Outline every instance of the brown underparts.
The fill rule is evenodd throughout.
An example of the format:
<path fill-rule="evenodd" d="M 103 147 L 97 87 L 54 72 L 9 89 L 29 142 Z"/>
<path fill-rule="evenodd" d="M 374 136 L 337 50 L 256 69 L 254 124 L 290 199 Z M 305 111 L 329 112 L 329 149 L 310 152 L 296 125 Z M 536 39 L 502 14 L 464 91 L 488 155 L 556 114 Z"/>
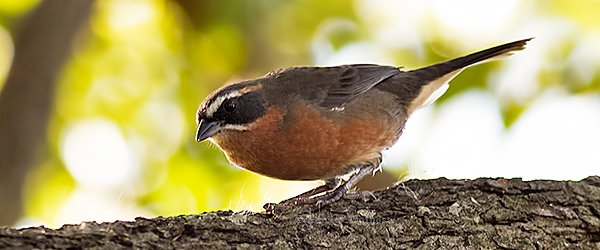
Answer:
<path fill-rule="evenodd" d="M 251 125 L 248 131 L 231 131 L 214 136 L 213 140 L 225 151 L 229 160 L 238 166 L 263 175 L 286 180 L 307 180 L 326 179 L 347 173 L 350 166 L 377 160 L 380 152 L 392 144 L 397 136 L 392 125 L 370 119 L 359 119 L 355 118 L 341 121 L 326 118 L 316 110 L 304 105 L 299 105 L 291 116 L 289 122 L 282 123 L 285 114 L 281 109 L 273 107 L 268 110 L 266 115 Z"/>

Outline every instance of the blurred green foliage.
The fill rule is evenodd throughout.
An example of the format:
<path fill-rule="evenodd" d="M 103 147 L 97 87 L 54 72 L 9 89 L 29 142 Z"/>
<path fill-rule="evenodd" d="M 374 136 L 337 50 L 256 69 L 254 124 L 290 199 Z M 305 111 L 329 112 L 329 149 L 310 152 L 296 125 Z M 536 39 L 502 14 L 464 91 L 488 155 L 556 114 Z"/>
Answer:
<path fill-rule="evenodd" d="M 370 27 L 358 17 L 355 2 L 342 0 L 312 1 L 308 0 L 282 1 L 259 0 L 255 1 L 165 1 L 161 0 L 137 1 L 98 0 L 89 27 L 82 32 L 75 44 L 73 56 L 65 67 L 56 93 L 54 109 L 50 123 L 44 160 L 29 176 L 26 195 L 26 215 L 52 225 L 62 204 L 77 190 L 86 185 L 72 176 L 65 166 L 63 140 L 70 127 L 82 121 L 99 119 L 109 121 L 117 125 L 139 164 L 139 178 L 135 178 L 115 192 L 133 201 L 131 205 L 155 215 L 171 215 L 229 208 L 257 208 L 266 198 L 263 190 L 275 190 L 284 186 L 231 166 L 217 148 L 206 143 L 197 144 L 193 139 L 195 128 L 194 114 L 198 105 L 207 94 L 225 83 L 261 75 L 273 69 L 295 65 L 314 64 L 311 46 L 327 19 L 346 20 L 355 24 L 355 28 L 327 33 L 327 41 L 335 52 L 351 43 L 371 38 Z M 426 41 L 428 45 L 420 55 L 407 48 L 390 49 L 388 53 L 397 63 L 413 67 L 441 61 L 465 53 L 464 49 L 457 49 L 435 36 Z M 595 11 L 600 8 L 598 0 L 551 1 L 548 11 L 564 16 L 588 29 L 597 31 L 598 23 Z M 499 62 L 477 66 L 478 70 L 466 70 L 455 81 L 474 84 L 455 84 L 439 102 L 472 88 L 489 89 L 486 83 L 490 74 L 499 68 Z M 0 1 L 0 23 L 12 30 L 11 23 L 36 6 L 36 0 Z M 543 69 L 539 76 L 541 84 L 553 85 L 562 78 L 570 78 L 569 70 L 560 65 L 555 68 Z M 512 124 L 526 108 L 526 104 L 507 102 L 502 111 L 506 126 Z M 600 91 L 600 77 L 596 75 L 590 83 L 574 85 L 568 88 L 575 93 Z M 565 44 L 553 55 L 553 61 L 565 60 L 573 45 Z M 2 49 L 0 68 L 6 68 L 1 61 L 10 61 L 8 49 Z"/>
<path fill-rule="evenodd" d="M 12 20 L 30 10 L 40 1 L 38 0 L 24 0 L 20 1 L 4 1 L 0 2 L 0 23 L 5 24 L 10 24 Z"/>
<path fill-rule="evenodd" d="M 74 49 L 75 53 L 62 74 L 56 96 L 55 107 L 49 127 L 47 156 L 43 164 L 30 175 L 27 186 L 27 215 L 52 224 L 58 209 L 78 187 L 87 185 L 72 178 L 65 169 L 63 141 L 66 132 L 72 125 L 85 120 L 103 119 L 117 124 L 124 136 L 136 148 L 141 167 L 139 180 L 133 186 L 134 191 L 121 192 L 137 201 L 136 205 L 154 214 L 169 215 L 227 208 L 239 206 L 240 187 L 254 191 L 264 178 L 233 168 L 215 147 L 206 143 L 198 144 L 193 139 L 195 126 L 194 115 L 198 105 L 211 91 L 234 78 L 260 75 L 269 70 L 289 64 L 310 64 L 308 46 L 316 26 L 329 16 L 352 15 L 351 6 L 341 1 L 329 1 L 325 4 L 313 1 L 290 1 L 274 4 L 268 0 L 251 4 L 245 1 L 216 2 L 207 0 L 197 9 L 185 10 L 175 1 L 98 1 L 88 30 L 84 31 Z M 252 204 L 262 202 L 264 194 L 246 191 L 243 203 Z"/>

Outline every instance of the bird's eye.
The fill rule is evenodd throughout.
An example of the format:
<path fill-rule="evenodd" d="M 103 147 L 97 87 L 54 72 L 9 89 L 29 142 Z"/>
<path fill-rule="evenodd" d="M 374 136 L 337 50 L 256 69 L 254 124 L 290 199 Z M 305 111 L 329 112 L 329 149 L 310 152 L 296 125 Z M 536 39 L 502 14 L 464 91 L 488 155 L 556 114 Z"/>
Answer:
<path fill-rule="evenodd" d="M 226 102 L 228 103 L 224 103 L 224 110 L 227 112 L 232 112 L 234 111 L 236 107 L 235 103 L 231 102 Z"/>

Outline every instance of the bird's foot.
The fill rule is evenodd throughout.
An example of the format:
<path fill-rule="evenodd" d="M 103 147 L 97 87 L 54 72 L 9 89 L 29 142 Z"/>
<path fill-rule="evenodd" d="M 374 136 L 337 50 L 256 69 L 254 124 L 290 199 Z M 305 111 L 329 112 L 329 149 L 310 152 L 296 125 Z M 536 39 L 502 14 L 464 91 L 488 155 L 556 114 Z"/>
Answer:
<path fill-rule="evenodd" d="M 342 198 L 348 200 L 360 200 L 364 202 L 370 201 L 373 200 L 377 200 L 377 198 L 374 194 L 373 192 L 367 191 L 356 191 L 358 192 L 353 192 L 344 194 Z"/>
<path fill-rule="evenodd" d="M 330 204 L 337 201 L 343 197 L 346 194 L 347 190 L 344 190 L 343 186 L 342 186 L 332 191 L 320 196 L 314 197 L 310 200 L 303 204 L 314 204 L 318 207 L 322 207 Z"/>
<path fill-rule="evenodd" d="M 350 200 L 360 200 L 364 202 L 378 199 L 372 192 L 368 191 L 348 192 L 342 188 L 339 188 L 320 196 L 312 197 L 307 197 L 307 199 L 297 200 L 296 204 L 314 204 L 320 207 L 328 205 L 337 201 L 341 199 Z"/>
<path fill-rule="evenodd" d="M 367 164 L 359 166 L 357 172 L 351 176 L 349 180 L 339 186 L 341 179 L 337 178 L 328 180 L 324 185 L 287 200 L 282 203 L 287 204 L 301 205 L 306 204 L 316 204 L 318 208 L 325 206 L 337 201 L 342 198 L 349 199 L 357 199 L 368 200 L 376 197 L 371 193 L 366 191 L 349 193 L 348 192 L 355 184 L 369 174 L 373 174 L 375 170 L 379 169 L 380 160 L 375 164 Z M 330 190 L 331 191 L 319 196 L 316 195 Z"/>
<path fill-rule="evenodd" d="M 311 200 L 314 199 L 313 196 L 332 190 L 339 186 L 341 182 L 341 178 L 331 178 L 333 179 L 326 180 L 325 184 L 303 193 L 294 197 L 288 199 L 281 202 L 283 204 L 291 204 L 295 205 L 300 204 L 311 204 Z"/>

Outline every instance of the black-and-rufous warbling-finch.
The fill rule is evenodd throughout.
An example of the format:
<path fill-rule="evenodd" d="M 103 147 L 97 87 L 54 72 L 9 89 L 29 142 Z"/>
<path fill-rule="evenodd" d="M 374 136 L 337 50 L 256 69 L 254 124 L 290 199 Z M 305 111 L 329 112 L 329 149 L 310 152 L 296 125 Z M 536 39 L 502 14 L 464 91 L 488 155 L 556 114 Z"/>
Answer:
<path fill-rule="evenodd" d="M 434 94 L 467 67 L 490 60 L 505 57 L 515 51 L 522 50 L 530 38 L 504 44 L 426 67 L 405 71 L 397 67 L 368 64 L 345 65 L 330 67 L 292 67 L 271 72 L 262 77 L 229 85 L 215 91 L 204 100 L 197 111 L 197 142 L 209 139 L 223 151 L 230 162 L 240 167 L 262 175 L 285 180 L 324 180 L 325 184 L 291 199 L 296 203 L 318 203 L 324 205 L 345 197 L 364 197 L 364 193 L 348 192 L 360 179 L 379 170 L 382 158 L 381 152 L 394 144 L 400 136 L 407 120 L 413 112 L 431 102 L 438 96 Z M 350 176 L 345 182 L 341 176 Z"/>

